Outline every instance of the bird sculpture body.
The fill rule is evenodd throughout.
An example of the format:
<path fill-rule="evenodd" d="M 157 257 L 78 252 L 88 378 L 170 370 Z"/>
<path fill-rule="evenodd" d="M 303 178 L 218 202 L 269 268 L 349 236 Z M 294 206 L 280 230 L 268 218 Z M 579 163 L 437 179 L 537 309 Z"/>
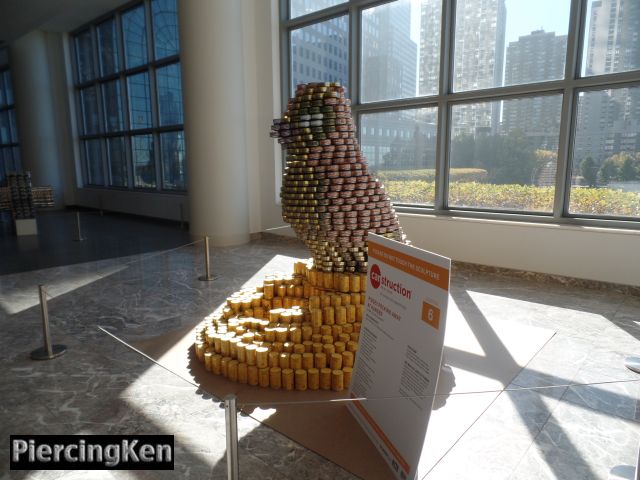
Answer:
<path fill-rule="evenodd" d="M 286 151 L 286 163 L 281 193 L 283 217 L 311 251 L 316 269 L 325 272 L 367 272 L 367 233 L 372 232 L 399 241 L 406 241 L 395 212 L 382 184 L 370 172 L 357 140 L 349 99 L 345 97 L 345 88 L 337 83 L 309 83 L 298 85 L 294 97 L 289 99 L 286 112 L 273 122 L 271 136 L 276 137 Z"/>

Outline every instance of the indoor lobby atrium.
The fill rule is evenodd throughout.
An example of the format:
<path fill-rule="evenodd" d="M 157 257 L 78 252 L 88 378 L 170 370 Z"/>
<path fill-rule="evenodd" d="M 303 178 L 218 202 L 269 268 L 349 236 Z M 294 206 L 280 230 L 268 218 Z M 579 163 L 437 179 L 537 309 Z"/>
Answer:
<path fill-rule="evenodd" d="M 640 474 L 640 2 L 621 0 L 3 0 L 0 9 L 0 479 L 208 479 L 633 480 Z"/>

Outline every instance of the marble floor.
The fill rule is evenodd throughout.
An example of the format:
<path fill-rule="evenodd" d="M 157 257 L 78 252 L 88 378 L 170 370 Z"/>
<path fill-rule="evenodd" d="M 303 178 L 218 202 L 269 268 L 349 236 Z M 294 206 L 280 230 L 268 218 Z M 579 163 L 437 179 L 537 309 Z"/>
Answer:
<path fill-rule="evenodd" d="M 0 265 L 12 265 L 0 274 L 0 434 L 0 479 L 178 478 L 183 479 L 226 478 L 224 412 L 218 400 L 102 332 L 98 326 L 130 342 L 193 325 L 277 255 L 306 256 L 305 250 L 298 242 L 266 236 L 245 246 L 213 249 L 212 260 L 218 279 L 210 283 L 197 281 L 203 267 L 202 243 L 176 248 L 189 242 L 187 233 L 172 225 L 107 215 L 87 221 L 86 234 L 92 245 L 73 243 L 68 236 L 55 234 L 56 222 L 42 223 L 40 244 L 25 251 L 18 248 L 0 248 Z M 497 318 L 555 330 L 555 335 L 428 473 L 425 479 L 607 479 L 610 468 L 620 464 L 635 464 L 640 433 L 638 405 L 640 377 L 623 368 L 624 356 L 640 352 L 640 298 L 607 290 L 587 289 L 456 268 L 452 277 L 451 295 L 468 321 Z M 171 472 L 135 471 L 87 472 L 41 471 L 8 471 L 8 435 L 17 433 L 60 434 L 94 433 L 99 434 L 139 433 L 176 435 L 175 470 Z M 239 417 L 241 479 L 340 479 L 355 478 L 348 472 L 247 416 Z M 44 284 L 50 296 L 49 309 L 54 342 L 67 344 L 68 353 L 49 362 L 32 362 L 27 354 L 42 343 L 37 285 Z M 63 251 L 56 264 L 32 260 L 39 250 L 52 251 Z M 46 238 L 55 238 L 58 246 L 47 244 Z M 3 238 L 0 243 L 10 245 L 11 239 Z"/>

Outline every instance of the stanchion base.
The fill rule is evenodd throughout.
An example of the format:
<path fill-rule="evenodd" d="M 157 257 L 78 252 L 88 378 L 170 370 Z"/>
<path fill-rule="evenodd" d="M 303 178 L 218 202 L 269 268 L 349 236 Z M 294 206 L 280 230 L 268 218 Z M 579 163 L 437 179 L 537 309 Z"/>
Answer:
<path fill-rule="evenodd" d="M 635 480 L 636 477 L 635 472 L 635 467 L 626 465 L 621 465 L 612 468 L 609 473 L 608 480 Z"/>
<path fill-rule="evenodd" d="M 31 359 L 36 360 L 49 360 L 55 358 L 64 354 L 67 349 L 65 345 L 52 345 L 52 354 L 53 355 L 49 356 L 48 351 L 43 347 L 36 349 L 30 353 Z"/>
<path fill-rule="evenodd" d="M 206 275 L 203 275 L 198 277 L 198 280 L 203 281 L 213 281 L 219 277 L 212 275 L 207 277 Z"/>
<path fill-rule="evenodd" d="M 627 357 L 625 360 L 625 366 L 630 370 L 636 373 L 640 373 L 640 357 Z"/>

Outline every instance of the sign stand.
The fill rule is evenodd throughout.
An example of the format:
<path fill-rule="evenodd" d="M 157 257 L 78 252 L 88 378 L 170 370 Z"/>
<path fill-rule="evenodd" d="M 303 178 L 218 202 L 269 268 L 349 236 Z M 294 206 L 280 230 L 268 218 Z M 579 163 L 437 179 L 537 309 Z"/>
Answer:
<path fill-rule="evenodd" d="M 447 309 L 451 260 L 447 258 L 376 235 L 368 233 L 369 273 L 367 283 L 365 313 L 360 334 L 360 344 L 351 382 L 350 397 L 369 400 L 355 400 L 349 404 L 350 410 L 389 465 L 397 479 L 407 480 L 415 478 L 431 412 L 442 358 Z"/>

